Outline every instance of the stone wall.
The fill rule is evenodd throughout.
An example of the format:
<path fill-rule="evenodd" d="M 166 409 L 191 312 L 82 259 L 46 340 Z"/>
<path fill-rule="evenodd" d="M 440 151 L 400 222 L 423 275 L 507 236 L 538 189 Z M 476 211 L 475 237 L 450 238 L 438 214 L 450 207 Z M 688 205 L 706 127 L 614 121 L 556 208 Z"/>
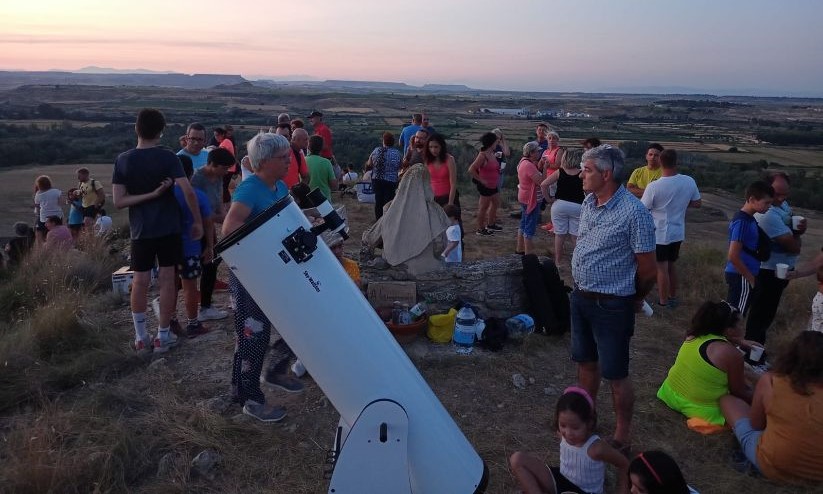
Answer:
<path fill-rule="evenodd" d="M 360 267 L 362 280 L 366 283 L 376 281 L 416 281 L 418 298 L 426 301 L 429 306 L 429 313 L 443 313 L 460 300 L 470 303 L 478 308 L 484 318 L 493 317 L 506 318 L 526 311 L 527 300 L 522 278 L 521 256 L 515 254 L 493 259 L 467 262 L 414 276 L 408 273 L 404 265 L 391 267 L 380 257 L 372 257 L 365 250 L 361 255 Z"/>

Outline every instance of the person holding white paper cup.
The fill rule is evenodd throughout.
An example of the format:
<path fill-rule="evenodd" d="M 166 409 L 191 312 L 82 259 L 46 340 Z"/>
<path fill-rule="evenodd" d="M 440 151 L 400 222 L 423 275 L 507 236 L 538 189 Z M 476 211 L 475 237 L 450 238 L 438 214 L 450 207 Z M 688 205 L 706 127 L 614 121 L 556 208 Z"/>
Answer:
<path fill-rule="evenodd" d="M 805 231 L 805 217 L 799 215 L 795 215 L 791 217 L 792 225 L 792 230 L 797 231 L 801 230 Z"/>
<path fill-rule="evenodd" d="M 790 179 L 785 172 L 778 171 L 768 174 L 767 179 L 774 189 L 773 205 L 763 214 L 755 214 L 755 218 L 760 228 L 767 234 L 771 241 L 771 257 L 761 263 L 755 287 L 750 300 L 750 311 L 746 326 L 746 338 L 764 344 L 766 340 L 766 333 L 774 319 L 784 290 L 789 282 L 789 274 L 794 268 L 801 249 L 802 237 L 806 230 L 806 220 L 794 215 L 787 201 L 790 189 Z"/>
<path fill-rule="evenodd" d="M 787 276 L 788 279 L 795 279 L 809 276 L 816 275 L 818 284 L 816 293 L 812 303 L 810 319 L 808 329 L 814 331 L 823 332 L 823 248 L 821 248 L 816 257 L 811 261 L 799 266 L 793 271 L 789 272 Z"/>
<path fill-rule="evenodd" d="M 787 276 L 789 268 L 789 265 L 784 263 L 777 263 L 775 266 L 775 275 L 778 279 L 785 280 Z"/>

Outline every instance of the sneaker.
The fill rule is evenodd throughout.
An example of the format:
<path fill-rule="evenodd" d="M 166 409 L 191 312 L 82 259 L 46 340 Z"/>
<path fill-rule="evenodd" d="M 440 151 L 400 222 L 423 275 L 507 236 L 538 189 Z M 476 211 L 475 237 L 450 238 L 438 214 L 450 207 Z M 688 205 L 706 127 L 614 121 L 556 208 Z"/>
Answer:
<path fill-rule="evenodd" d="M 282 420 L 286 417 L 286 412 L 284 408 L 276 406 L 272 407 L 272 409 L 267 411 L 264 404 L 260 404 L 248 399 L 243 407 L 243 413 L 263 422 L 268 423 L 278 422 Z"/>
<path fill-rule="evenodd" d="M 140 354 L 148 352 L 152 350 L 153 342 L 150 336 L 147 335 L 144 339 L 140 340 L 135 340 L 133 343 L 133 348 L 136 353 Z"/>
<path fill-rule="evenodd" d="M 154 346 L 153 353 L 165 353 L 171 348 L 177 345 L 179 341 L 177 336 L 173 332 L 169 331 L 168 339 L 162 339 L 158 336 L 154 338 L 153 346 Z"/>
<path fill-rule="evenodd" d="M 287 375 L 281 374 L 272 376 L 267 374 L 265 377 L 261 375 L 260 380 L 261 384 L 265 384 L 273 388 L 277 388 L 290 393 L 299 393 L 303 391 L 305 387 L 303 383 L 297 379 L 291 377 Z"/>
<path fill-rule="evenodd" d="M 291 369 L 291 370 L 295 375 L 295 376 L 299 378 L 305 375 L 307 371 L 305 367 L 299 359 L 298 359 L 292 364 Z"/>
<path fill-rule="evenodd" d="M 217 281 L 216 279 L 214 286 L 214 290 L 224 291 L 229 289 L 229 284 L 226 282 L 218 279 Z"/>
<path fill-rule="evenodd" d="M 225 318 L 229 315 L 226 311 L 220 310 L 214 307 L 201 307 L 197 318 L 201 321 L 216 320 L 220 320 Z"/>
<path fill-rule="evenodd" d="M 493 231 L 502 231 L 503 229 L 502 227 L 496 224 L 489 224 L 491 225 L 487 225 L 486 229 Z"/>
<path fill-rule="evenodd" d="M 485 228 L 476 231 L 476 235 L 481 236 L 489 236 L 493 235 L 493 232 L 492 231 Z"/>
<path fill-rule="evenodd" d="M 196 324 L 187 324 L 186 329 L 186 334 L 187 338 L 191 339 L 204 334 L 208 332 L 208 327 L 207 329 L 199 320 Z"/>
<path fill-rule="evenodd" d="M 184 335 L 184 331 L 181 325 L 178 320 L 175 318 L 170 320 L 170 331 L 179 337 L 181 337 Z"/>

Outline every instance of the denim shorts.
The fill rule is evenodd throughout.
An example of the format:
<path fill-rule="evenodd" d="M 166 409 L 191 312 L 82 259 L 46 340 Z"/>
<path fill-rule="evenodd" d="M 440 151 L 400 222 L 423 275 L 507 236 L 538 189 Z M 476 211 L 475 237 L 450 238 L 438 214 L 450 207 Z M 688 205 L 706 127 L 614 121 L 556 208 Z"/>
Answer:
<path fill-rule="evenodd" d="M 754 429 L 752 426 L 749 418 L 744 417 L 737 420 L 734 427 L 733 431 L 741 446 L 742 451 L 748 460 L 759 470 L 757 462 L 757 446 L 763 431 Z"/>
<path fill-rule="evenodd" d="M 633 335 L 635 318 L 634 300 L 633 296 L 592 298 L 584 297 L 578 290 L 571 295 L 571 346 L 572 360 L 579 363 L 599 362 L 602 378 L 609 380 L 619 380 L 628 377 L 630 339 Z"/>
<path fill-rule="evenodd" d="M 534 208 L 531 213 L 526 214 L 527 206 L 521 202 L 521 217 L 519 229 L 520 232 L 525 238 L 530 239 L 534 237 L 540 217 L 540 210 L 538 206 Z"/>

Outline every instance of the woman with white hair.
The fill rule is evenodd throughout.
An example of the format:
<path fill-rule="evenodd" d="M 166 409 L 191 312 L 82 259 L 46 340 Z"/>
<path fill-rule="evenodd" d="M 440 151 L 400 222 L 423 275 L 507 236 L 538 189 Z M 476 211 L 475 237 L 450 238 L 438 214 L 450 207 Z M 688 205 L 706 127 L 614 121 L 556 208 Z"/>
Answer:
<path fill-rule="evenodd" d="M 540 144 L 536 141 L 532 141 L 525 144 L 523 148 L 523 155 L 517 167 L 518 183 L 518 201 L 521 206 L 521 219 L 516 242 L 516 254 L 534 254 L 533 238 L 535 234 L 540 215 L 537 196 L 543 177 L 537 168 L 541 153 Z"/>
<path fill-rule="evenodd" d="M 272 325 L 265 315 L 236 277 L 230 272 L 229 284 L 236 306 L 234 318 L 236 341 L 232 372 L 232 386 L 233 398 L 242 404 L 244 413 L 264 422 L 278 422 L 286 416 L 284 408 L 276 406 L 267 410 L 265 396 L 260 387 L 262 366 L 269 343 Z M 291 151 L 289 141 L 283 136 L 270 133 L 260 133 L 247 143 L 249 162 L 253 174 L 238 185 L 232 196 L 231 205 L 223 223 L 222 233 L 224 238 L 254 218 L 274 203 L 288 195 L 288 189 L 283 179 L 288 171 Z M 289 362 L 293 354 L 281 338 L 274 346 L 270 366 L 263 379 L 266 383 L 289 392 L 300 392 L 303 388 L 302 382 L 287 375 Z"/>
<path fill-rule="evenodd" d="M 579 219 L 584 196 L 582 179 L 580 175 L 581 171 L 582 150 L 560 148 L 558 153 L 560 166 L 557 172 L 547 176 L 541 184 L 541 189 L 545 197 L 549 195 L 549 188 L 554 186 L 556 191 L 554 195 L 556 199 L 551 208 L 551 220 L 553 225 L 555 254 L 554 259 L 555 264 L 559 265 L 563 256 L 563 248 L 565 242 L 570 236 L 574 247 L 578 233 Z"/>

